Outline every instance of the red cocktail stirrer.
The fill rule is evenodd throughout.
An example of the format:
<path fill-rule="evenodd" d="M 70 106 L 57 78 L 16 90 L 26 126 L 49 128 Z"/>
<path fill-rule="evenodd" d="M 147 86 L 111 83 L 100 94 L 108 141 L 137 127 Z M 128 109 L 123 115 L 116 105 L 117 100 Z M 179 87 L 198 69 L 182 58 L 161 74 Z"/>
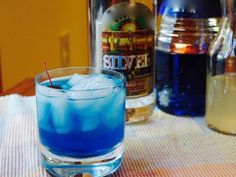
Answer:
<path fill-rule="evenodd" d="M 44 62 L 44 68 L 50 82 L 51 87 L 53 87 L 53 82 L 52 84 L 51 78 L 49 74 L 47 69 L 46 62 Z"/>

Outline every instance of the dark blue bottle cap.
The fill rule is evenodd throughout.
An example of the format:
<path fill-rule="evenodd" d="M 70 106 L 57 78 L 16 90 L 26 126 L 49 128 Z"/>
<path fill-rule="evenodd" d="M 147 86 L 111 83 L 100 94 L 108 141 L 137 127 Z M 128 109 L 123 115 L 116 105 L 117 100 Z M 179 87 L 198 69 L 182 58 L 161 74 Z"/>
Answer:
<path fill-rule="evenodd" d="M 203 18 L 220 17 L 222 16 L 221 1 L 219 0 L 164 0 L 161 5 L 159 13 L 163 16 L 167 16 L 179 18 Z"/>

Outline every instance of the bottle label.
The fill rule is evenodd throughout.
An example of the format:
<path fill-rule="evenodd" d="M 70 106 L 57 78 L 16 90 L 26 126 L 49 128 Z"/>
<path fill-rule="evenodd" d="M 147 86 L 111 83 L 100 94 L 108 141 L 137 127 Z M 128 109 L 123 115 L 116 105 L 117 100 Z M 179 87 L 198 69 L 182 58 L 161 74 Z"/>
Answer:
<path fill-rule="evenodd" d="M 102 40 L 101 38 L 102 46 L 102 67 L 106 69 L 110 69 L 118 71 L 124 73 L 127 81 L 126 85 L 127 89 L 127 97 L 137 97 L 147 95 L 151 93 L 153 88 L 153 65 L 154 47 L 154 43 L 153 16 L 149 8 L 142 4 L 136 3 L 123 2 L 114 5 L 105 11 L 101 20 L 103 25 L 102 29 Z"/>

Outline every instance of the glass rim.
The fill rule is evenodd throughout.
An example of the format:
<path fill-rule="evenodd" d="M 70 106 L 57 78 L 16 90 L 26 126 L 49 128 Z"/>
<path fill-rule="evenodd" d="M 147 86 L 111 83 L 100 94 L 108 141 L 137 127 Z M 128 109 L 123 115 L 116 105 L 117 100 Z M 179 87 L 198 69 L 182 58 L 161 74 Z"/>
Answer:
<path fill-rule="evenodd" d="M 77 69 L 79 70 L 84 69 L 95 70 L 106 71 L 117 74 L 120 78 L 118 83 L 111 86 L 101 88 L 97 89 L 76 89 L 74 90 L 60 89 L 49 87 L 46 86 L 41 84 L 40 79 L 41 77 L 46 75 L 47 77 L 47 73 L 45 72 L 40 73 L 35 76 L 35 82 L 36 86 L 43 87 L 41 88 L 47 89 L 51 91 L 71 92 L 79 92 L 94 91 L 98 91 L 110 89 L 112 88 L 113 89 L 118 87 L 125 83 L 126 79 L 124 75 L 121 73 L 120 72 L 109 69 L 105 69 L 100 67 L 89 67 L 83 66 L 85 67 L 68 67 L 58 68 L 50 70 L 48 70 L 49 76 L 50 74 L 51 73 L 56 72 L 64 70 L 68 70 Z M 75 73 L 73 74 L 77 74 L 79 73 Z M 57 78 L 56 76 L 55 78 Z"/>

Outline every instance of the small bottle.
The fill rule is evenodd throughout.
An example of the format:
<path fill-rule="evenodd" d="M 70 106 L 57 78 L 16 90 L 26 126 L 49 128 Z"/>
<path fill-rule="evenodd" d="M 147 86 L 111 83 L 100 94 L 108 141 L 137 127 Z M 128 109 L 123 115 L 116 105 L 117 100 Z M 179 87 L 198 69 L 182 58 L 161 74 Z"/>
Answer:
<path fill-rule="evenodd" d="M 155 25 L 154 23 L 155 5 L 153 0 L 90 0 L 89 3 L 90 25 L 90 37 L 91 65 L 121 72 L 126 76 L 127 99 L 126 100 L 126 122 L 131 123 L 143 121 L 148 119 L 152 115 L 154 107 L 154 96 L 153 92 L 154 78 L 153 64 L 154 56 L 154 31 Z"/>
<path fill-rule="evenodd" d="M 235 105 L 236 101 L 236 0 L 222 0 L 222 6 L 225 12 L 223 18 L 221 27 L 217 37 L 212 44 L 209 50 L 209 56 L 207 74 L 207 93 L 206 116 L 206 122 L 209 127 L 215 130 L 225 134 L 229 134 L 236 135 L 236 109 Z"/>
<path fill-rule="evenodd" d="M 156 103 L 159 109 L 169 114 L 179 116 L 190 117 L 205 116 L 205 99 L 207 52 L 210 44 L 218 32 L 221 16 L 221 9 L 220 0 L 166 0 L 162 2 L 158 18 L 160 21 L 157 26 L 158 31 L 156 49 Z"/>

